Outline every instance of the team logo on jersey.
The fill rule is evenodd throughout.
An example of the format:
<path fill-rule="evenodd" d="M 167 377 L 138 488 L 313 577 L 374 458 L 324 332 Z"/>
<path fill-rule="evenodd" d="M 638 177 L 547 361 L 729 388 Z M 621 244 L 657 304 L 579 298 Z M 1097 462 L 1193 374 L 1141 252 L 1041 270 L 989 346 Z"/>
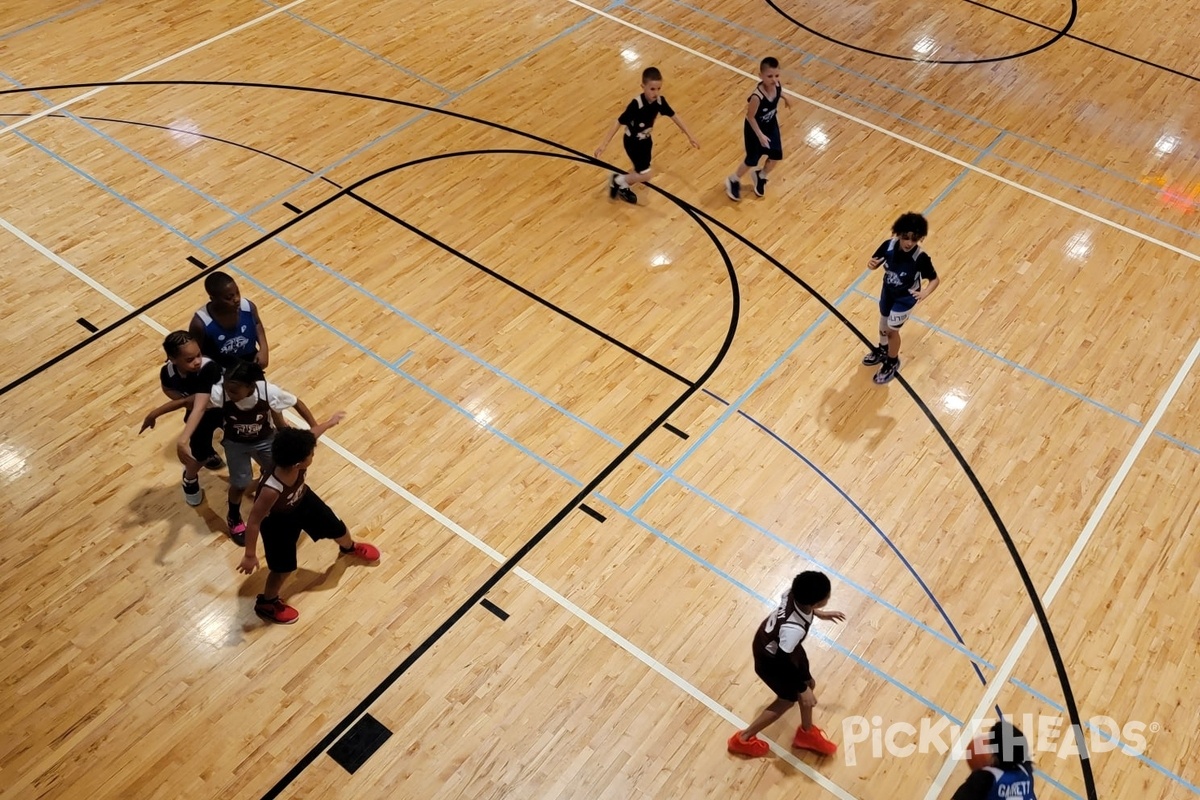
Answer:
<path fill-rule="evenodd" d="M 245 336 L 238 336 L 230 338 L 227 341 L 223 336 L 219 338 L 224 342 L 219 350 L 223 354 L 232 354 L 247 349 L 251 342 L 249 338 Z"/>

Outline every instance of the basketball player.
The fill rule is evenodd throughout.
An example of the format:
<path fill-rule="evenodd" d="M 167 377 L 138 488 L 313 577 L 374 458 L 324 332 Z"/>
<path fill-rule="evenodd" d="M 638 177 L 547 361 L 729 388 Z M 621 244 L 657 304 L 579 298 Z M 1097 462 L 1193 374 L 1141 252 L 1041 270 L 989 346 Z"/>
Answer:
<path fill-rule="evenodd" d="M 777 113 L 780 100 L 786 108 L 791 106 L 781 89 L 779 61 L 773 56 L 762 59 L 760 66 L 760 82 L 748 99 L 743 127 L 746 157 L 743 162 L 739 164 L 734 174 L 726 179 L 726 193 L 734 202 L 740 199 L 741 179 L 749 170 L 754 169 L 754 191 L 757 196 L 763 196 L 770 171 L 783 157 L 781 136 Z M 759 165 L 764 155 L 767 159 L 760 169 Z"/>
<path fill-rule="evenodd" d="M 230 536 L 237 545 L 244 544 L 245 525 L 241 513 L 241 499 L 253 480 L 252 461 L 257 461 L 264 474 L 271 470 L 271 443 L 277 428 L 283 428 L 281 412 L 293 406 L 311 428 L 317 427 L 317 422 L 305 404 L 295 396 L 266 381 L 261 368 L 249 362 L 239 362 L 227 371 L 222 382 L 215 384 L 209 394 L 196 395 L 192 413 L 177 443 L 178 455 L 185 465 L 185 495 L 190 489 L 199 494 L 198 465 L 190 449 L 190 439 L 203 413 L 210 408 L 218 409 L 222 416 L 223 444 L 229 469 L 228 511 L 227 520 Z"/>
<path fill-rule="evenodd" d="M 154 427 L 158 417 L 185 407 L 185 424 L 191 414 L 195 394 L 210 394 L 213 386 L 221 381 L 222 373 L 219 365 L 202 355 L 198 343 L 187 331 L 175 331 L 166 336 L 163 345 L 168 361 L 160 368 L 160 384 L 163 392 L 171 401 L 150 411 L 144 419 L 139 433 Z M 189 440 L 190 449 L 195 459 L 208 469 L 219 469 L 225 465 L 213 447 L 213 437 L 223 422 L 219 410 L 209 409 Z M 197 482 L 193 481 L 195 492 L 189 493 L 187 476 L 185 471 L 185 499 L 191 506 L 199 505 L 202 499 Z"/>
<path fill-rule="evenodd" d="M 873 270 L 883 266 L 885 271 L 879 304 L 879 345 L 862 359 L 863 366 L 881 365 L 873 380 L 877 384 L 885 384 L 893 379 L 900 366 L 899 354 L 901 343 L 900 329 L 909 318 L 915 305 L 929 296 L 939 286 L 939 279 L 929 255 L 919 246 L 928 232 L 928 222 L 920 213 L 908 212 L 898 218 L 892 228 L 893 236 L 879 246 L 868 262 L 868 268 Z"/>
<path fill-rule="evenodd" d="M 988 750 L 992 752 L 992 765 L 974 771 L 954 794 L 952 800 L 1036 800 L 1033 787 L 1033 769 L 1029 757 L 1029 744 L 1023 733 L 1009 722 L 1001 720 L 994 725 L 985 738 Z"/>
<path fill-rule="evenodd" d="M 815 692 L 816 683 L 811 674 L 803 644 L 814 618 L 837 622 L 845 621 L 845 615 L 837 611 L 821 611 L 831 596 L 831 584 L 828 576 L 821 572 L 807 571 L 796 576 L 789 591 L 785 593 L 776 609 L 758 628 L 752 646 L 756 674 L 775 694 L 775 699 L 753 722 L 746 730 L 734 733 L 727 743 L 728 750 L 733 753 L 757 757 L 765 756 L 769 750 L 768 742 L 758 738 L 756 734 L 776 721 L 796 702 L 800 705 L 802 722 L 794 737 L 793 747 L 810 750 L 826 756 L 833 755 L 837 748 L 812 721 L 812 709 L 817 703 Z"/>
<path fill-rule="evenodd" d="M 216 271 L 206 277 L 204 284 L 210 300 L 196 312 L 189 326 L 189 331 L 200 344 L 204 354 L 218 362 L 222 367 L 227 368 L 238 361 L 249 361 L 266 370 L 269 359 L 269 348 L 263 324 L 256 306 L 250 301 L 241 297 L 237 284 L 228 274 Z"/>
<path fill-rule="evenodd" d="M 274 467 L 263 474 L 249 518 L 245 536 L 245 554 L 238 566 L 239 571 L 249 575 L 258 569 L 257 542 L 261 533 L 269 574 L 262 594 L 257 597 L 254 611 L 264 619 L 281 624 L 292 624 L 298 619 L 299 613 L 280 599 L 279 594 L 284 581 L 297 567 L 297 546 L 301 532 L 306 532 L 312 540 L 332 539 L 338 543 L 341 555 L 353 555 L 371 563 L 380 559 L 380 551 L 371 544 L 353 541 L 346 526 L 306 483 L 306 473 L 312 462 L 317 439 L 323 431 L 339 423 L 344 417 L 344 412 L 337 412 L 327 421 L 308 430 L 286 428 L 277 433 L 271 446 Z"/>
<path fill-rule="evenodd" d="M 618 129 L 624 125 L 624 148 L 633 165 L 632 171 L 624 175 L 611 175 L 609 186 L 610 199 L 618 197 L 627 202 L 637 204 L 637 197 L 630 187 L 651 179 L 652 142 L 651 136 L 654 123 L 660 114 L 670 118 L 688 138 L 692 147 L 699 148 L 699 144 L 661 93 L 663 79 L 660 71 L 653 66 L 644 70 L 642 77 L 642 92 L 629 103 L 595 152 L 595 157 L 600 158 Z"/>

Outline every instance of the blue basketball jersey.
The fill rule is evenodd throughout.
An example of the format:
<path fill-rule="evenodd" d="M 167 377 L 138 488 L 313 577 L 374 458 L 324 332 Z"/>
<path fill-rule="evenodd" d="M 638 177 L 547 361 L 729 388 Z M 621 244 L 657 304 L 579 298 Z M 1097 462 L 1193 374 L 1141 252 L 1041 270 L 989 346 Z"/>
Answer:
<path fill-rule="evenodd" d="M 1030 771 L 1024 766 L 1018 766 L 1013 769 L 1005 771 L 995 767 L 984 768 L 996 778 L 988 795 L 988 800 L 1036 800 L 1033 788 L 1033 777 Z"/>
<path fill-rule="evenodd" d="M 200 308 L 196 313 L 204 325 L 206 352 L 217 361 L 226 365 L 235 360 L 253 361 L 258 348 L 257 328 L 250 302 L 243 297 L 240 303 L 237 323 L 233 329 L 224 328 L 214 319 L 205 306 Z"/>
<path fill-rule="evenodd" d="M 872 257 L 884 259 L 883 296 L 892 298 L 909 296 L 911 290 L 920 290 L 923 280 L 932 280 L 938 277 L 931 259 L 918 245 L 906 254 L 898 245 L 898 239 L 893 238 L 880 245 Z"/>

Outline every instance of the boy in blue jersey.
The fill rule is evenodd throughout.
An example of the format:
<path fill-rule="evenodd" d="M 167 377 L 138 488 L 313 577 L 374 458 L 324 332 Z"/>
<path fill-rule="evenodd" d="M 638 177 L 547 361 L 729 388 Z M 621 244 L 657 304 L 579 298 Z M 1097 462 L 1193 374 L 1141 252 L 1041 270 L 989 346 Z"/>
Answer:
<path fill-rule="evenodd" d="M 239 361 L 253 362 L 265 370 L 269 359 L 269 348 L 264 327 L 255 304 L 241 297 L 237 284 L 228 274 L 215 272 L 206 277 L 204 284 L 210 299 L 208 303 L 197 311 L 190 324 L 189 331 L 201 345 L 202 353 L 218 362 L 223 368 L 228 368 Z"/>
<path fill-rule="evenodd" d="M 885 272 L 879 303 L 879 345 L 861 360 L 865 366 L 881 365 L 873 380 L 877 384 L 885 384 L 893 379 L 900 366 L 899 354 L 901 342 L 900 329 L 910 316 L 916 304 L 930 295 L 940 283 L 931 259 L 919 245 L 928 233 L 928 222 L 920 213 L 908 212 L 898 218 L 892 228 L 893 236 L 879 246 L 868 262 L 868 268 L 874 270 L 883 265 Z"/>
<path fill-rule="evenodd" d="M 994 725 L 985 738 L 989 750 L 992 754 L 992 764 L 973 772 L 954 794 L 951 800 L 1036 800 L 1033 785 L 1033 768 L 1029 758 L 1029 746 L 1024 734 L 1010 723 L 1002 720 Z"/>
<path fill-rule="evenodd" d="M 783 158 L 782 143 L 777 113 L 779 104 L 790 106 L 787 97 L 783 94 L 780 78 L 780 68 L 778 60 L 769 56 L 760 62 L 760 82 L 748 98 L 743 125 L 745 150 L 746 154 L 744 161 L 738 165 L 734 174 L 726 178 L 726 194 L 735 201 L 740 200 L 741 178 L 751 169 L 754 173 L 754 192 L 760 197 L 764 195 L 769 172 Z M 760 169 L 759 165 L 765 155 L 766 160 Z"/>

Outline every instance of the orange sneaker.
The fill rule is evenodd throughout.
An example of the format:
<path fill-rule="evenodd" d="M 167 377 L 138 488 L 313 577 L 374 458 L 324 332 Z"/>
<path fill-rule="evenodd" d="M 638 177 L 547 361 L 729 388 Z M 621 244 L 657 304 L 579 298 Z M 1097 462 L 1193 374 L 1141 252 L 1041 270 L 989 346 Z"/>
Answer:
<path fill-rule="evenodd" d="M 365 542 L 355 542 L 350 548 L 344 549 L 339 546 L 339 550 L 342 555 L 352 555 L 368 562 L 374 562 L 379 560 L 381 556 L 379 549 L 373 545 Z"/>
<path fill-rule="evenodd" d="M 814 725 L 806 731 L 802 726 L 797 729 L 793 742 L 793 748 L 809 750 L 825 756 L 833 756 L 837 750 L 837 745 L 826 737 L 819 727 Z"/>
<path fill-rule="evenodd" d="M 727 745 L 729 752 L 752 757 L 762 757 L 767 755 L 769 751 L 769 746 L 767 742 L 755 736 L 747 740 L 741 739 L 741 732 L 738 731 L 728 740 Z"/>

